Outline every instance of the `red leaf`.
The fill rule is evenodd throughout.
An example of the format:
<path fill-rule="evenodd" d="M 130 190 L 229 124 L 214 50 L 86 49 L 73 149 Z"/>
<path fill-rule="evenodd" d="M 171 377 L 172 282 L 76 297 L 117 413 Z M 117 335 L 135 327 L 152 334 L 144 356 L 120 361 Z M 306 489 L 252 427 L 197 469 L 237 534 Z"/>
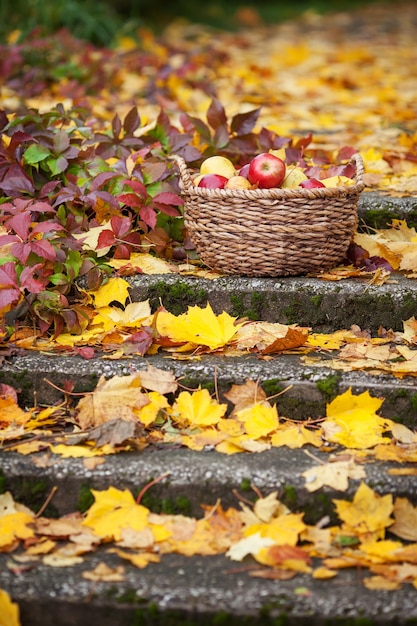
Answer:
<path fill-rule="evenodd" d="M 8 220 L 7 223 L 8 228 L 12 228 L 21 240 L 25 241 L 28 237 L 30 224 L 31 224 L 31 216 L 29 212 L 23 212 L 15 215 Z"/>
<path fill-rule="evenodd" d="M 147 197 L 147 193 L 145 185 L 139 181 L 133 180 L 124 180 L 123 183 L 124 184 L 128 186 L 137 194 L 145 198 Z"/>
<path fill-rule="evenodd" d="M 32 241 L 30 245 L 33 252 L 42 258 L 52 261 L 56 261 L 56 252 L 54 248 L 48 240 L 42 239 L 44 240 Z"/>
<path fill-rule="evenodd" d="M 142 207 L 139 213 L 141 219 L 152 229 L 154 229 L 156 225 L 157 217 L 156 213 L 154 209 L 148 206 Z"/>
<path fill-rule="evenodd" d="M 153 202 L 158 203 L 167 204 L 177 206 L 183 205 L 184 203 L 183 199 L 176 193 L 167 191 L 168 192 L 162 192 L 158 194 L 153 197 Z"/>
<path fill-rule="evenodd" d="M 110 230 L 103 230 L 100 234 L 98 238 L 97 249 L 114 246 L 115 241 L 115 237 L 114 233 Z"/>
<path fill-rule="evenodd" d="M 36 270 L 42 267 L 42 264 L 37 264 L 32 267 L 28 267 L 24 268 L 20 276 L 20 280 L 21 286 L 27 289 L 31 293 L 39 293 L 45 289 L 46 284 L 47 280 L 42 281 L 34 278 L 34 274 Z"/>

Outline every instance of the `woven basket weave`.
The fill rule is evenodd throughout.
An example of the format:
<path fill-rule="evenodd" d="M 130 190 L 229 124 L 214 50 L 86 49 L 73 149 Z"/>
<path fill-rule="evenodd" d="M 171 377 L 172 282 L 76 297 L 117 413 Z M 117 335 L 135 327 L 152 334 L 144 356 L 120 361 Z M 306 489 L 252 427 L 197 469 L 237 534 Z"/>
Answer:
<path fill-rule="evenodd" d="M 360 194 L 364 187 L 363 178 L 363 163 L 360 155 L 354 154 L 351 161 L 357 167 L 354 185 L 335 188 L 295 189 L 256 189 L 252 190 L 204 189 L 194 185 L 184 160 L 178 156 L 174 157 L 179 169 L 181 194 L 184 200 L 185 225 L 202 262 L 208 267 L 223 273 L 250 276 L 274 276 L 299 275 L 327 270 L 342 262 L 357 226 L 357 205 Z"/>

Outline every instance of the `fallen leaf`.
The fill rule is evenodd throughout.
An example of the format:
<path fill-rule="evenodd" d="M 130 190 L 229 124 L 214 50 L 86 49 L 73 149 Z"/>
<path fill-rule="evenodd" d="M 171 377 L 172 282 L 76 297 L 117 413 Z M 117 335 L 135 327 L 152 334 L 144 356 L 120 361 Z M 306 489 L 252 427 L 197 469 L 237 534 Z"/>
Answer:
<path fill-rule="evenodd" d="M 305 486 L 308 491 L 312 492 L 326 485 L 334 489 L 341 491 L 347 491 L 349 484 L 349 479 L 358 480 L 366 478 L 366 473 L 364 467 L 357 464 L 352 460 L 347 461 L 337 461 L 315 466 L 302 473 L 306 481 Z"/>
<path fill-rule="evenodd" d="M 97 582 L 121 582 L 125 580 L 125 568 L 121 565 L 114 568 L 109 567 L 106 563 L 101 562 L 92 570 L 87 570 L 83 571 L 81 575 L 84 579 L 91 580 Z"/>

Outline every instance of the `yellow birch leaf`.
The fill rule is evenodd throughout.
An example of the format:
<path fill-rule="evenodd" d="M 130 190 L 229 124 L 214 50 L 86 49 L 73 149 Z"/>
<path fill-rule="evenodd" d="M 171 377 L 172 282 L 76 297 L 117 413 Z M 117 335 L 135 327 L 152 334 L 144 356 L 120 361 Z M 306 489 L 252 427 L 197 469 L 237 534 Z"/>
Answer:
<path fill-rule="evenodd" d="M 101 286 L 95 291 L 90 293 L 94 298 L 95 306 L 98 308 L 105 307 L 114 301 L 118 302 L 124 306 L 129 294 L 129 283 L 125 280 L 121 278 L 110 278 L 107 283 Z"/>
<path fill-rule="evenodd" d="M 107 490 L 101 491 L 91 490 L 95 500 L 94 504 L 90 507 L 83 522 L 84 525 L 92 529 L 97 536 L 105 540 L 112 540 L 119 541 L 122 537 L 122 531 L 125 527 L 140 531 L 146 527 L 149 510 L 145 507 L 136 503 L 130 491 L 126 490 L 119 490 L 110 486 Z"/>
<path fill-rule="evenodd" d="M 182 426 L 211 426 L 215 424 L 225 415 L 227 408 L 227 404 L 220 404 L 212 399 L 207 389 L 200 389 L 192 393 L 184 391 L 179 394 L 172 408 L 170 413 L 174 421 Z"/>
<path fill-rule="evenodd" d="M 326 440 L 333 443 L 338 443 L 348 448 L 355 448 L 359 449 L 370 448 L 379 444 L 389 443 L 389 439 L 382 434 L 390 428 L 392 421 L 378 416 L 376 412 L 382 404 L 383 399 L 371 397 L 368 391 L 355 396 L 349 388 L 346 392 L 336 397 L 331 403 L 327 404 L 327 417 L 322 426 L 323 433 Z"/>
<path fill-rule="evenodd" d="M 235 318 L 224 312 L 217 316 L 213 311 L 209 303 L 204 309 L 197 306 L 189 307 L 187 312 L 176 317 L 170 313 L 166 312 L 159 312 L 156 318 L 156 327 L 159 335 L 168 337 L 173 341 L 205 346 L 213 350 L 217 349 L 224 346 L 233 339 L 240 325 L 235 325 Z"/>
<path fill-rule="evenodd" d="M 243 423 L 247 434 L 256 439 L 266 436 L 278 427 L 279 421 L 276 405 L 271 406 L 269 403 L 263 402 L 259 402 L 248 407 L 236 412 L 236 418 Z"/>
<path fill-rule="evenodd" d="M 362 481 L 356 492 L 352 502 L 337 499 L 333 500 L 336 507 L 336 513 L 348 528 L 359 534 L 370 533 L 377 533 L 383 538 L 385 529 L 392 524 L 394 520 L 390 517 L 393 511 L 393 503 L 391 493 L 381 497 Z"/>
<path fill-rule="evenodd" d="M 14 603 L 7 592 L 1 589 L 0 590 L 0 626 L 20 626 L 20 613 L 18 604 Z"/>

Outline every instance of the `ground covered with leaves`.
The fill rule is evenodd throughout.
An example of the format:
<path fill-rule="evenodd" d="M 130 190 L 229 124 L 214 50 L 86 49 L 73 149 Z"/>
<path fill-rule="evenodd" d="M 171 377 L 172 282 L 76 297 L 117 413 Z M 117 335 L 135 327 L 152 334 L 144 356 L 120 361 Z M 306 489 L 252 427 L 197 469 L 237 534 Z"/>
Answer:
<path fill-rule="evenodd" d="M 181 315 L 129 300 L 127 275 L 141 273 L 182 273 L 215 279 L 218 275 L 203 266 L 184 227 L 178 173 L 171 156 L 178 154 L 196 171 L 204 158 L 217 153 L 229 157 L 238 168 L 259 152 L 278 149 L 289 167 L 300 165 L 319 178 L 341 175 L 354 176 L 349 160 L 356 151 L 364 158 L 366 189 L 393 195 L 417 194 L 417 19 L 412 4 L 403 4 L 401 10 L 376 6 L 359 11 L 322 17 L 308 12 L 298 21 L 270 27 L 249 23 L 245 30 L 229 33 L 177 22 L 158 37 L 143 29 L 136 40 L 121 38 L 116 48 L 104 49 L 76 40 L 65 31 L 46 39 L 35 33 L 23 41 L 15 31 L 0 49 L 0 204 L 0 340 L 3 359 L 24 349 L 80 355 L 87 359 L 99 353 L 115 358 L 164 352 L 172 358 L 203 358 L 207 353 L 229 356 L 254 353 L 262 358 L 292 350 L 318 365 L 317 350 L 339 351 L 331 366 L 337 369 L 379 369 L 399 377 L 416 374 L 416 320 L 405 320 L 403 333 L 382 329 L 377 338 L 355 328 L 324 336 L 306 328 L 239 319 L 196 305 Z M 237 561 L 249 554 L 271 569 L 255 574 L 283 578 L 302 570 L 322 579 L 334 576 L 339 568 L 360 565 L 370 569 L 369 588 L 397 588 L 404 580 L 416 585 L 416 510 L 405 498 L 379 497 L 362 483 L 352 503 L 335 501 L 339 524 L 331 528 L 311 528 L 279 502 L 275 494 L 258 500 L 254 510 L 209 510 L 201 520 L 154 515 L 130 494 L 113 489 L 95 493 L 96 502 L 86 514 L 50 521 L 2 496 L 1 551 L 25 547 L 25 554 L 51 565 L 76 558 L 110 540 L 120 556 L 141 567 L 172 550 L 188 555 L 225 553 Z M 20 407 L 16 391 L 4 384 L 0 390 L 0 426 L 4 449 L 27 454 L 47 450 L 58 455 L 94 457 L 156 444 L 181 445 L 200 451 L 209 446 L 224 454 L 258 452 L 275 446 L 338 445 L 370 458 L 416 461 L 416 434 L 378 415 L 382 399 L 344 394 L 328 405 L 326 417 L 303 425 L 279 416 L 275 405 L 254 380 L 230 389 L 228 397 L 232 410 L 204 389 L 187 390 L 168 372 L 148 368 L 148 372 L 99 382 L 96 390 L 72 405 L 70 387 L 62 390 L 66 402 L 55 407 Z M 362 276 L 377 284 L 389 280 L 392 271 L 402 271 L 412 280 L 417 274 L 417 232 L 398 220 L 381 231 L 356 234 L 344 265 L 322 275 L 323 281 Z M 362 479 L 361 466 L 350 457 L 317 467 L 305 480 L 309 491 L 325 485 L 344 491 L 350 479 Z M 93 581 L 120 573 L 92 572 Z M 408 544 L 384 535 L 387 529 Z M 312 566 L 312 558 L 322 558 L 322 565 Z"/>

